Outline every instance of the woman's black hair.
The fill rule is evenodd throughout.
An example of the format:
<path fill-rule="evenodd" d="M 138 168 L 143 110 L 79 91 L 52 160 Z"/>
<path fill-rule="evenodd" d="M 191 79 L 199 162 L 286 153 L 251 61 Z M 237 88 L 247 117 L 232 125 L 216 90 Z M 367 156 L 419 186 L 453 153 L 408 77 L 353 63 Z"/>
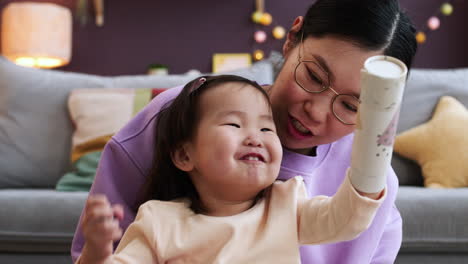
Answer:
<path fill-rule="evenodd" d="M 195 135 L 197 125 L 200 119 L 200 96 L 206 91 L 221 84 L 236 82 L 251 86 L 261 92 L 269 103 L 268 95 L 264 89 L 255 82 L 239 76 L 229 75 L 219 75 L 217 76 L 202 76 L 188 83 L 174 100 L 167 103 L 157 115 L 155 134 L 154 158 L 151 170 L 142 191 L 143 195 L 138 203 L 133 208 L 135 211 L 141 203 L 153 199 L 157 200 L 168 201 L 180 198 L 187 198 L 190 202 L 190 208 L 196 213 L 200 213 L 205 211 L 198 194 L 188 174 L 175 166 L 171 158 L 173 153 L 183 144 L 193 139 Z"/>
<path fill-rule="evenodd" d="M 296 35 L 296 40 L 300 40 L 302 32 L 304 38 L 311 36 L 318 38 L 328 36 L 332 36 L 352 42 L 359 47 L 372 51 L 383 50 L 384 55 L 395 57 L 402 61 L 410 69 L 412 61 L 417 49 L 417 43 L 415 37 L 416 31 L 410 19 L 405 12 L 402 11 L 397 0 L 319 0 L 310 6 L 304 18 L 303 27 Z"/>

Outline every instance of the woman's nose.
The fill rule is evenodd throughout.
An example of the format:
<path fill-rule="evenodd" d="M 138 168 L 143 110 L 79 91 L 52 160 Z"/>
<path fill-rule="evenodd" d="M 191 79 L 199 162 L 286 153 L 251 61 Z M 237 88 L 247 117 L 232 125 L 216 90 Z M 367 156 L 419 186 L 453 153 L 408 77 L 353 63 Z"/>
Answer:
<path fill-rule="evenodd" d="M 330 105 L 331 107 L 331 99 L 327 96 L 321 96 L 315 95 L 315 97 L 311 100 L 307 100 L 304 104 L 304 110 L 307 116 L 311 122 L 318 123 L 322 123 L 326 121 L 327 117 L 330 113 L 332 111 Z"/>
<path fill-rule="evenodd" d="M 263 145 L 260 139 L 257 135 L 249 135 L 245 138 L 244 143 L 244 145 L 252 147 L 262 147 Z"/>

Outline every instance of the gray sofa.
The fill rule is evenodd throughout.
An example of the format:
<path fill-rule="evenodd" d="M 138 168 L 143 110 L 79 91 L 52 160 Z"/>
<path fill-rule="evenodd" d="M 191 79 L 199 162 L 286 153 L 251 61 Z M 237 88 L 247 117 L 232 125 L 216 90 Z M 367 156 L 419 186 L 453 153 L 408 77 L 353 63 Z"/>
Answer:
<path fill-rule="evenodd" d="M 186 82 L 194 77 L 185 75 L 105 77 L 31 69 L 17 66 L 0 57 L 0 263 L 72 263 L 69 254 L 72 237 L 87 194 L 83 192 L 70 193 L 54 191 L 54 187 L 58 180 L 69 168 L 69 161 L 72 130 L 72 125 L 68 117 L 66 104 L 68 93 L 76 88 L 106 88 L 110 87 L 153 88 L 171 87 Z M 433 190 L 422 188 L 422 178 L 417 165 L 395 155 L 393 165 L 399 176 L 401 185 L 397 201 L 397 205 L 403 217 L 403 244 L 396 263 L 468 263 L 468 189 Z M 441 95 L 453 95 L 468 106 L 468 69 L 453 71 L 442 71 L 414 70 L 408 83 L 400 120 L 400 131 L 422 123 L 429 119 L 432 110 Z M 273 75 L 272 62 L 267 60 L 248 69 L 235 72 L 263 83 L 270 83 Z"/>
<path fill-rule="evenodd" d="M 468 263 L 468 188 L 450 189 L 430 189 L 422 187 L 422 180 L 421 171 L 418 165 L 394 153 L 392 165 L 398 176 L 400 183 L 400 187 L 396 204 L 403 218 L 403 243 L 396 263 L 442 263 L 446 264 L 453 263 Z M 453 96 L 468 108 L 468 69 L 459 69 L 455 70 L 412 70 L 405 92 L 400 117 L 398 133 L 426 122 L 431 118 L 434 109 L 440 97 L 444 95 Z"/>

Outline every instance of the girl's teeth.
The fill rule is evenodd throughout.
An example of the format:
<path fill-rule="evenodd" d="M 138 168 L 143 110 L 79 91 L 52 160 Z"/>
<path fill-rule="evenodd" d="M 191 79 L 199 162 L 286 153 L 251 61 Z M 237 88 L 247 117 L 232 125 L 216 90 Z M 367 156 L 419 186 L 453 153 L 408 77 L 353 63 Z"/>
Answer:
<path fill-rule="evenodd" d="M 259 158 L 258 157 L 254 157 L 250 156 L 246 158 L 246 160 L 259 161 Z"/>
<path fill-rule="evenodd" d="M 298 121 L 296 119 L 292 119 L 292 123 L 296 129 L 303 133 L 310 133 L 310 131 L 306 128 Z"/>

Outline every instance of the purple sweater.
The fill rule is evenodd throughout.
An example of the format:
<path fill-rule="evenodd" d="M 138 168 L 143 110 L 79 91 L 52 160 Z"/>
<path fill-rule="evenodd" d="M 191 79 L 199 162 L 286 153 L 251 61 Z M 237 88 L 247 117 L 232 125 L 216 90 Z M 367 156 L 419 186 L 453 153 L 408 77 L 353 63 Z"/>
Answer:
<path fill-rule="evenodd" d="M 120 227 L 125 230 L 134 219 L 135 213 L 130 209 L 130 205 L 134 204 L 138 196 L 139 191 L 150 169 L 153 158 L 154 132 L 154 122 L 156 115 L 164 104 L 177 96 L 182 87 L 177 87 L 160 94 L 119 132 L 112 139 L 106 146 L 102 155 L 94 182 L 90 191 L 91 194 L 104 193 L 112 204 L 118 203 L 124 205 L 125 215 Z M 387 198 L 379 209 L 371 226 L 357 238 L 350 241 L 324 245 L 302 246 L 301 251 L 302 263 L 335 263 L 340 264 L 393 263 L 400 247 L 402 238 L 402 219 L 394 203 L 398 188 L 398 180 L 391 167 L 388 172 L 387 183 Z M 317 151 L 317 156 L 313 157 L 303 155 L 284 150 L 279 179 L 288 179 L 298 175 L 303 177 L 310 196 L 324 195 L 333 196 L 344 179 L 346 170 L 350 164 L 350 156 L 353 136 L 350 135 L 330 144 L 318 146 Z M 79 255 L 85 242 L 80 226 L 78 226 L 73 241 L 71 252 L 74 262 Z"/>

